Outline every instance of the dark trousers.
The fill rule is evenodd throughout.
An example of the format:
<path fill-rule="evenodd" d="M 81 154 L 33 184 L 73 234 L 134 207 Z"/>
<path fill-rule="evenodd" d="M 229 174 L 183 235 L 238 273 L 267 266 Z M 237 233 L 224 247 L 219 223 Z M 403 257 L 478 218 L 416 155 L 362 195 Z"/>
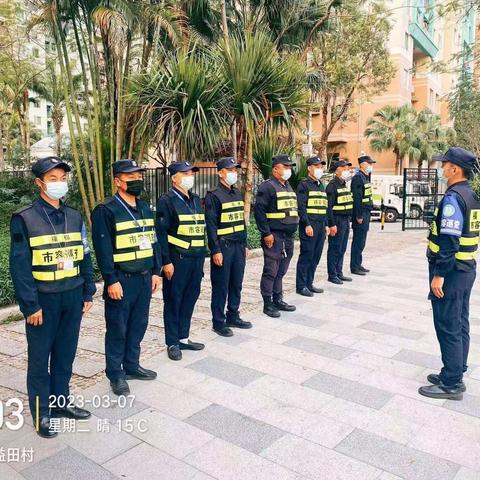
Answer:
<path fill-rule="evenodd" d="M 225 324 L 227 319 L 232 320 L 239 318 L 239 310 L 241 298 L 241 293 L 245 267 L 246 263 L 246 247 L 242 243 L 220 240 L 220 246 L 223 257 L 223 264 L 220 268 L 211 261 L 211 278 L 212 292 L 211 303 L 212 319 L 214 328 L 220 328 Z M 225 305 L 227 302 L 227 311 L 225 316 Z"/>
<path fill-rule="evenodd" d="M 362 259 L 362 254 L 365 247 L 370 223 L 370 211 L 365 210 L 362 215 L 363 220 L 362 225 L 358 223 L 355 217 L 353 218 L 352 223 L 353 236 L 351 248 L 351 252 L 350 267 L 351 271 L 358 271 L 362 265 L 363 257 Z"/>
<path fill-rule="evenodd" d="M 106 364 L 106 375 L 111 382 L 125 377 L 126 373 L 134 372 L 139 368 L 140 345 L 147 329 L 151 296 L 151 273 L 142 274 L 138 273 L 134 274 L 119 272 L 119 278 L 123 291 L 123 298 L 119 300 L 112 300 L 104 290 L 106 329 L 105 342 Z"/>
<path fill-rule="evenodd" d="M 312 222 L 311 226 L 312 226 L 314 234 L 313 237 L 308 237 L 305 233 L 305 226 L 300 226 L 300 252 L 297 264 L 296 273 L 296 289 L 300 290 L 306 287 L 312 287 L 316 270 L 320 260 L 324 245 L 326 236 L 325 231 L 325 222 Z"/>
<path fill-rule="evenodd" d="M 476 276 L 476 271 L 466 272 L 454 270 L 446 275 L 443 287 L 444 297 L 440 299 L 436 297 L 430 292 L 429 296 L 432 306 L 435 331 L 440 345 L 443 367 L 440 373 L 440 379 L 445 386 L 453 386 L 462 380 L 463 373 L 467 371 L 467 362 L 470 342 L 469 331 L 469 305 L 470 295 Z M 429 266 L 429 272 L 430 284 L 433 277 L 433 262 Z"/>
<path fill-rule="evenodd" d="M 179 340 L 188 338 L 190 330 L 191 320 L 195 304 L 199 296 L 203 274 L 204 256 L 190 257 L 179 254 L 175 252 L 171 254 L 174 267 L 174 274 L 169 282 L 164 276 L 163 281 L 164 315 L 166 346 L 179 345 Z"/>
<path fill-rule="evenodd" d="M 39 405 L 39 417 L 49 415 L 49 396 L 55 397 L 52 403 L 56 405 L 55 398 L 69 395 L 69 384 L 72 373 L 72 367 L 77 347 L 83 307 L 83 286 L 77 288 L 61 293 L 38 293 L 38 298 L 43 314 L 43 324 L 37 327 L 26 323 L 26 334 L 28 346 L 27 388 L 29 400 L 29 405 L 32 416 L 35 422 L 36 417 L 37 397 Z"/>
<path fill-rule="evenodd" d="M 293 237 L 283 232 L 276 231 L 272 232 L 274 238 L 274 243 L 271 248 L 267 248 L 262 238 L 262 246 L 264 257 L 264 264 L 260 286 L 261 294 L 264 299 L 273 297 L 273 301 L 281 298 L 283 290 L 283 278 L 287 272 L 293 253 Z"/>
<path fill-rule="evenodd" d="M 350 226 L 350 218 L 346 216 L 337 216 L 335 220 L 337 228 L 337 232 L 335 236 L 329 236 L 329 242 L 327 256 L 327 263 L 328 277 L 333 278 L 338 277 L 343 275 L 343 262 L 345 253 L 347 248 Z"/>

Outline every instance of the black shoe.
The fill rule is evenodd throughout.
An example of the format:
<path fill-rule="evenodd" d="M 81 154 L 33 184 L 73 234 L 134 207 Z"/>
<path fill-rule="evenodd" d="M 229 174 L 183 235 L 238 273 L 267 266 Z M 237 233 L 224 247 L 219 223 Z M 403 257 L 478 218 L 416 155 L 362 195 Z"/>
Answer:
<path fill-rule="evenodd" d="M 428 381 L 434 385 L 440 385 L 441 383 L 440 376 L 437 374 L 429 374 L 427 377 L 427 381 Z M 461 381 L 455 385 L 455 388 L 457 388 L 463 392 L 467 391 L 466 390 L 466 387 L 463 381 Z"/>
<path fill-rule="evenodd" d="M 188 340 L 186 344 L 181 342 L 179 342 L 179 346 L 180 350 L 191 350 L 196 351 L 203 350 L 205 346 L 204 344 L 195 342 Z"/>
<path fill-rule="evenodd" d="M 307 288 L 309 289 L 308 290 L 312 291 L 311 292 L 320 294 L 324 292 L 324 289 L 317 287 L 311 286 Z"/>
<path fill-rule="evenodd" d="M 168 356 L 171 360 L 178 361 L 182 359 L 182 353 L 179 346 L 177 345 L 172 345 L 167 348 L 167 352 Z"/>
<path fill-rule="evenodd" d="M 243 321 L 241 318 L 229 319 L 227 317 L 226 324 L 229 327 L 244 329 L 248 329 L 252 328 L 252 323 L 247 321 Z"/>
<path fill-rule="evenodd" d="M 351 282 L 353 278 L 347 277 L 342 274 L 343 275 L 339 275 L 338 277 L 341 281 L 346 282 Z"/>
<path fill-rule="evenodd" d="M 221 326 L 223 327 L 215 328 L 214 326 L 213 331 L 216 333 L 221 336 L 226 337 L 231 337 L 234 335 L 232 330 L 227 326 Z"/>
<path fill-rule="evenodd" d="M 297 289 L 296 292 L 298 294 L 307 297 L 312 297 L 314 296 L 312 292 L 306 287 L 305 287 L 301 289 Z"/>
<path fill-rule="evenodd" d="M 277 307 L 271 302 L 264 304 L 263 313 L 273 318 L 279 318 L 281 315 Z"/>
<path fill-rule="evenodd" d="M 113 393 L 119 396 L 124 395 L 124 396 L 130 394 L 130 389 L 128 384 L 125 378 L 120 378 L 118 379 L 110 382 L 110 384 L 112 388 Z"/>
<path fill-rule="evenodd" d="M 274 306 L 280 311 L 292 312 L 296 310 L 296 307 L 292 305 L 290 305 L 285 302 L 280 298 L 278 299 L 273 301 Z"/>
<path fill-rule="evenodd" d="M 366 272 L 365 272 L 361 270 L 351 270 L 351 273 L 355 275 L 366 276 Z"/>
<path fill-rule="evenodd" d="M 89 411 L 79 407 L 73 406 L 68 406 L 70 407 L 58 408 L 52 409 L 52 416 L 61 417 L 79 420 L 84 420 L 90 418 L 91 414 Z"/>
<path fill-rule="evenodd" d="M 330 282 L 338 285 L 342 285 L 343 283 L 343 282 L 340 278 L 336 277 L 329 277 L 328 280 Z"/>
<path fill-rule="evenodd" d="M 358 269 L 361 271 L 365 273 L 369 273 L 370 271 L 370 270 L 365 268 L 362 266 Z"/>
<path fill-rule="evenodd" d="M 424 396 L 431 398 L 438 399 L 459 400 L 463 400 L 463 391 L 456 386 L 452 387 L 447 387 L 442 384 L 437 385 L 422 386 L 418 389 L 418 393 Z"/>
<path fill-rule="evenodd" d="M 50 428 L 50 417 L 48 416 L 44 416 L 39 419 L 39 424 L 37 432 L 38 435 L 44 438 L 53 438 L 57 436 L 59 432 L 53 431 Z"/>
<path fill-rule="evenodd" d="M 155 371 L 146 369 L 140 366 L 139 366 L 137 370 L 133 372 L 126 372 L 126 379 L 129 380 L 135 379 L 138 380 L 153 380 L 157 377 L 157 373 Z"/>

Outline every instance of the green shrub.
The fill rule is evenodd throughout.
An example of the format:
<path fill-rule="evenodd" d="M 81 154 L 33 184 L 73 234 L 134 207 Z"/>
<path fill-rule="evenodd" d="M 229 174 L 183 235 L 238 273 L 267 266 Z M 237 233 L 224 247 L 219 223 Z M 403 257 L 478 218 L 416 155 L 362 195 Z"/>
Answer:
<path fill-rule="evenodd" d="M 10 240 L 8 230 L 2 229 L 0 231 L 0 305 L 8 305 L 14 303 L 14 294 L 13 285 L 9 271 L 9 258 Z"/>

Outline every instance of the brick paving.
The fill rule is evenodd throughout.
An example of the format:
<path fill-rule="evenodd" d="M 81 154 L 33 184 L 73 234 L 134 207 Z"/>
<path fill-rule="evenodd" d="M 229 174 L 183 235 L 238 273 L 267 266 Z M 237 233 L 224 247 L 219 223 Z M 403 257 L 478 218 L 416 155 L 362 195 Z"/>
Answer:
<path fill-rule="evenodd" d="M 191 338 L 207 342 L 203 352 L 184 352 L 184 361 L 175 364 L 167 359 L 164 345 L 161 292 L 153 298 L 149 328 L 142 346 L 142 364 L 159 372 L 156 382 L 130 381 L 133 397 L 124 405 L 109 404 L 109 387 L 104 375 L 103 337 L 104 325 L 102 299 L 98 295 L 92 311 L 84 318 L 72 382 L 72 393 L 104 404 L 91 406 L 93 417 L 85 424 L 76 426 L 88 432 L 61 432 L 55 440 L 42 440 L 34 432 L 28 412 L 20 432 L 0 428 L 0 479 L 251 479 L 444 479 L 467 480 L 480 478 L 480 288 L 476 286 L 472 295 L 471 316 L 472 344 L 466 394 L 462 402 L 431 400 L 416 394 L 427 374 L 438 370 L 440 363 L 427 295 L 424 231 L 400 232 L 400 225 L 387 225 L 384 232 L 373 223 L 365 263 L 372 271 L 368 277 L 355 277 L 353 282 L 343 287 L 325 283 L 325 257 L 319 268 L 317 283 L 327 291 L 309 300 L 294 293 L 294 260 L 285 281 L 286 299 L 297 305 L 297 311 L 274 320 L 263 315 L 258 287 L 263 260 L 257 251 L 248 260 L 241 315 L 255 324 L 253 330 L 237 331 L 233 338 L 220 338 L 211 331 L 209 306 L 210 292 L 207 261 L 201 297 L 195 311 Z M 26 346 L 23 321 L 0 325 L 0 400 L 17 397 L 25 401 Z M 24 447 L 33 449 L 33 461 L 2 459 L 2 446 L 5 452 Z"/>

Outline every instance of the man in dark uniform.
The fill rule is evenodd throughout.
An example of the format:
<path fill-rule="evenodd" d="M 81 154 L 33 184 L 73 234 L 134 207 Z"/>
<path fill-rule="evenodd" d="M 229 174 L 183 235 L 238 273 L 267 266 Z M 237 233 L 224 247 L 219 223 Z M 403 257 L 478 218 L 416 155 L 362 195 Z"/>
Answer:
<path fill-rule="evenodd" d="M 365 247 L 370 223 L 370 217 L 373 206 L 373 195 L 371 181 L 371 175 L 373 171 L 373 165 L 377 162 L 367 155 L 363 155 L 358 158 L 359 164 L 359 170 L 353 177 L 351 183 L 351 189 L 353 197 L 353 214 L 352 223 L 353 237 L 351 251 L 350 269 L 352 274 L 361 275 L 365 275 L 370 271 L 362 266 L 362 253 Z"/>
<path fill-rule="evenodd" d="M 262 238 L 261 242 L 264 255 L 264 264 L 260 287 L 264 303 L 264 314 L 274 318 L 280 317 L 280 311 L 294 311 L 296 307 L 283 301 L 283 289 L 282 280 L 288 269 L 293 253 L 293 236 L 298 226 L 298 212 L 296 195 L 288 181 L 291 175 L 291 167 L 295 165 L 288 155 L 278 155 L 272 158 L 272 176 L 258 187 L 255 206 L 255 219 Z"/>
<path fill-rule="evenodd" d="M 448 188 L 434 215 L 428 238 L 427 258 L 429 263 L 430 298 L 432 305 L 434 324 L 441 351 L 443 366 L 439 374 L 429 374 L 427 380 L 433 385 L 421 387 L 418 393 L 428 397 L 442 399 L 461 400 L 466 389 L 462 379 L 466 371 L 470 340 L 469 333 L 469 305 L 470 295 L 476 276 L 476 255 L 479 241 L 480 225 L 480 199 L 470 186 L 468 180 L 472 175 L 477 160 L 473 153 L 458 147 L 448 149 L 445 155 L 433 159 L 443 162 L 439 175 L 447 182 Z"/>
<path fill-rule="evenodd" d="M 211 303 L 213 330 L 221 336 L 230 337 L 233 333 L 230 327 L 247 329 L 252 327 L 252 323 L 241 320 L 239 312 L 247 249 L 247 232 L 244 217 L 244 204 L 241 192 L 235 188 L 238 178 L 237 170 L 240 165 L 231 157 L 220 158 L 217 164 L 219 179 L 219 185 L 215 190 L 208 192 L 205 201 L 206 226 L 211 257 L 211 274 L 212 296 Z M 228 297 L 227 311 L 225 316 L 225 306 Z"/>
<path fill-rule="evenodd" d="M 90 253 L 84 224 L 81 214 L 60 201 L 68 192 L 68 174 L 70 167 L 58 157 L 47 157 L 36 162 L 32 167 L 36 184 L 40 190 L 40 198 L 31 205 L 15 212 L 11 220 L 11 236 L 10 269 L 16 296 L 21 311 L 26 319 L 26 331 L 28 350 L 27 386 L 30 409 L 37 433 L 42 437 L 49 438 L 56 436 L 57 432 L 50 430 L 50 416 L 85 419 L 91 416 L 88 411 L 70 404 L 69 395 L 69 383 L 72 373 L 72 368 L 77 346 L 82 315 L 90 310 L 94 294 L 96 290 Z"/>
<path fill-rule="evenodd" d="M 205 345 L 189 340 L 190 326 L 194 308 L 200 293 L 205 255 L 205 217 L 199 196 L 190 191 L 194 185 L 194 175 L 199 169 L 187 161 L 174 162 L 168 167 L 173 187 L 157 201 L 157 218 L 156 229 L 161 251 L 163 263 L 163 288 L 165 333 L 168 357 L 172 360 L 178 361 L 182 359 L 182 350 L 202 350 Z"/>
<path fill-rule="evenodd" d="M 335 173 L 334 177 L 329 183 L 326 188 L 328 203 L 328 208 L 327 213 L 330 230 L 329 243 L 327 257 L 328 281 L 332 283 L 340 285 L 347 281 L 351 281 L 352 279 L 343 275 L 343 263 L 345 252 L 347 248 L 350 227 L 349 226 L 351 220 L 353 209 L 353 199 L 350 189 L 346 186 L 346 182 L 352 177 L 349 168 L 352 164 L 344 160 L 339 160 L 332 164 L 331 170 Z"/>
<path fill-rule="evenodd" d="M 316 293 L 322 293 L 323 289 L 314 286 L 313 283 L 316 270 L 321 257 L 326 236 L 329 234 L 329 228 L 326 224 L 327 214 L 327 196 L 323 185 L 320 180 L 324 172 L 323 168 L 327 163 L 316 156 L 307 160 L 307 167 L 308 177 L 300 182 L 297 191 L 298 208 L 300 221 L 299 227 L 300 245 L 300 253 L 297 264 L 296 277 L 296 290 L 298 294 L 309 297 Z"/>
<path fill-rule="evenodd" d="M 143 170 L 134 160 L 124 159 L 113 163 L 113 173 L 117 193 L 97 206 L 92 213 L 92 232 L 97 261 L 104 281 L 104 290 L 106 330 L 105 340 L 106 372 L 113 391 L 117 395 L 128 395 L 130 391 L 127 379 L 152 380 L 156 378 L 156 372 L 140 367 L 140 345 L 147 328 L 151 296 L 160 286 L 161 261 L 159 257 L 159 248 L 155 237 L 153 213 L 146 202 L 138 198 L 143 189 Z"/>

